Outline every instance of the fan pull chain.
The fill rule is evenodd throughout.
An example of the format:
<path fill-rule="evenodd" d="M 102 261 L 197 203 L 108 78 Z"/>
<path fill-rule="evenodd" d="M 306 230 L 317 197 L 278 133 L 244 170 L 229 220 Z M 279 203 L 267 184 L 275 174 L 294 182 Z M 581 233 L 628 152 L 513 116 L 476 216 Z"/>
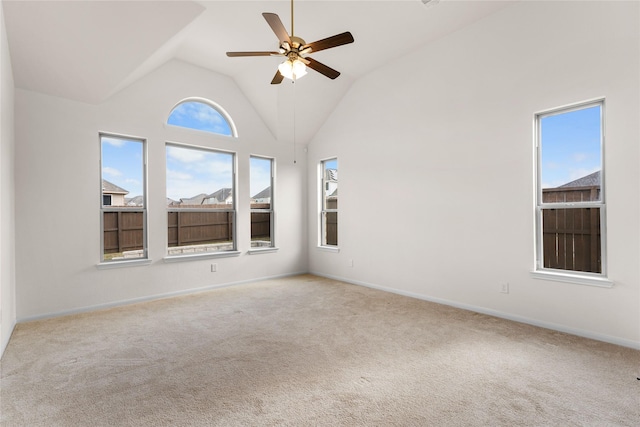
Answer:
<path fill-rule="evenodd" d="M 293 163 L 297 165 L 297 160 L 296 139 L 296 97 L 295 80 L 296 79 L 292 80 L 293 88 L 293 155 L 294 159 Z"/>

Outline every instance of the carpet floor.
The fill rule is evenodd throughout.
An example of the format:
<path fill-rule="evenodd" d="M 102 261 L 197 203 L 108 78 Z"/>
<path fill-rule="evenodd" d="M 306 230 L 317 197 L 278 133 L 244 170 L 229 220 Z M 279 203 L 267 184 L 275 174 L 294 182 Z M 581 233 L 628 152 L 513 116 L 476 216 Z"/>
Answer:
<path fill-rule="evenodd" d="M 0 424 L 8 426 L 640 426 L 640 382 L 636 378 L 640 364 L 640 351 L 310 275 L 306 275 L 248 284 L 88 313 L 18 324 L 1 362 Z"/>

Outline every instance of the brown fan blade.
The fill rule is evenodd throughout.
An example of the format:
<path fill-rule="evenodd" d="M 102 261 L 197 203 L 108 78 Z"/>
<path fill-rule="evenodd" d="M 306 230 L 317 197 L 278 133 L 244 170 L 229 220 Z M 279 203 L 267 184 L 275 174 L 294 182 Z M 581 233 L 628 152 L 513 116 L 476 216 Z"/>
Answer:
<path fill-rule="evenodd" d="M 279 84 L 283 81 L 284 77 L 280 72 L 279 69 L 274 76 L 271 82 L 271 84 Z"/>
<path fill-rule="evenodd" d="M 267 22 L 278 38 L 281 43 L 285 41 L 291 43 L 290 37 L 278 15 L 273 13 L 262 13 L 263 16 Z"/>
<path fill-rule="evenodd" d="M 282 55 L 278 52 L 258 51 L 250 51 L 246 52 L 226 52 L 227 57 L 236 57 L 257 56 L 278 56 Z"/>
<path fill-rule="evenodd" d="M 345 32 L 340 34 L 320 40 L 306 44 L 301 49 L 311 48 L 312 52 L 316 52 L 327 49 L 347 44 L 354 42 L 354 39 L 350 32 Z"/>
<path fill-rule="evenodd" d="M 309 58 L 305 58 L 308 62 L 307 66 L 320 73 L 331 79 L 337 78 L 341 73 L 313 59 L 308 57 Z"/>

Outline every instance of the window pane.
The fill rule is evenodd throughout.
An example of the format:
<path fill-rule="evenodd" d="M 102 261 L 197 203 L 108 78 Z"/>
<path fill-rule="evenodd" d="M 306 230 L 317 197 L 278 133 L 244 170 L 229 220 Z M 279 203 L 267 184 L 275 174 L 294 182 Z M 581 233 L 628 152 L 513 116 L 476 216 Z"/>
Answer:
<path fill-rule="evenodd" d="M 210 105 L 202 102 L 191 101 L 182 103 L 173 109 L 167 121 L 168 124 L 193 129 L 215 133 L 228 136 L 232 135 L 231 127 L 225 117 L 218 111 Z"/>
<path fill-rule="evenodd" d="M 272 196 L 273 176 L 272 171 L 273 163 L 272 159 L 261 158 L 257 157 L 250 157 L 250 189 L 251 199 L 250 203 L 251 211 L 251 247 L 273 247 L 273 240 L 272 236 L 273 228 L 273 214 L 272 209 L 273 205 Z"/>
<path fill-rule="evenodd" d="M 542 215 L 544 268 L 548 268 L 598 273 L 602 273 L 601 258 L 601 237 L 600 208 L 564 208 L 560 209 L 542 209 Z"/>
<path fill-rule="evenodd" d="M 166 154 L 167 173 L 168 239 L 169 255 L 230 250 L 235 250 L 235 240 L 234 165 L 234 155 L 204 149 L 167 145 Z"/>
<path fill-rule="evenodd" d="M 328 245 L 337 246 L 338 243 L 337 236 L 338 233 L 337 226 L 338 221 L 337 212 L 325 212 L 323 216 L 325 227 L 324 245 Z"/>
<path fill-rule="evenodd" d="M 260 205 L 259 209 L 269 209 L 271 205 L 272 165 L 272 160 L 263 158 L 251 157 L 250 162 L 250 180 L 251 208 L 253 209 Z"/>
<path fill-rule="evenodd" d="M 324 203 L 325 209 L 337 209 L 338 197 L 338 168 L 337 159 L 327 161 L 323 162 L 324 164 Z"/>
<path fill-rule="evenodd" d="M 251 212 L 251 247 L 272 247 L 271 229 L 272 212 Z"/>
<path fill-rule="evenodd" d="M 144 161 L 143 141 L 113 137 L 101 136 L 102 180 L 102 243 L 102 261 L 107 261 L 146 257 L 145 226 Z"/>
<path fill-rule="evenodd" d="M 601 104 L 586 108 L 544 116 L 540 118 L 540 178 L 543 203 L 582 202 L 601 200 L 601 180 L 602 158 L 601 144 L 602 140 L 601 117 Z"/>
<path fill-rule="evenodd" d="M 322 199 L 321 232 L 321 245 L 337 246 L 338 242 L 338 224 L 337 226 L 338 218 L 338 159 L 325 160 L 321 163 L 322 169 L 322 185 L 321 189 Z"/>

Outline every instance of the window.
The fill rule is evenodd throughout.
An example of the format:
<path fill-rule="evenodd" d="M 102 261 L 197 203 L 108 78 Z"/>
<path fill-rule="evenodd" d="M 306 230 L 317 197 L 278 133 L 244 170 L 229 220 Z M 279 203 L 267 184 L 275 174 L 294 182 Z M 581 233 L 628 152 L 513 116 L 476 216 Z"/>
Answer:
<path fill-rule="evenodd" d="M 181 101 L 171 112 L 167 121 L 168 124 L 176 126 L 204 131 L 226 136 L 237 136 L 232 120 L 224 110 L 211 101 L 197 98 Z"/>
<path fill-rule="evenodd" d="M 146 154 L 145 141 L 141 139 L 129 138 L 111 135 L 100 134 L 101 154 L 101 262 L 107 262 L 147 258 L 146 201 Z"/>
<path fill-rule="evenodd" d="M 250 187 L 251 199 L 250 203 L 251 221 L 251 248 L 270 248 L 274 247 L 273 231 L 274 231 L 274 219 L 273 208 L 274 204 L 273 177 L 273 159 L 251 156 L 250 161 Z"/>
<path fill-rule="evenodd" d="M 337 158 L 321 161 L 321 171 L 322 175 L 320 192 L 321 196 L 320 243 L 321 246 L 338 246 L 338 162 Z"/>
<path fill-rule="evenodd" d="M 603 158 L 604 136 L 604 101 L 600 100 L 536 114 L 537 166 L 537 249 L 536 271 L 546 270 L 590 276 L 605 276 L 604 252 L 605 222 L 605 210 Z"/>
<path fill-rule="evenodd" d="M 166 178 L 168 217 L 168 255 L 198 254 L 216 252 L 227 252 L 236 250 L 235 226 L 236 220 L 235 181 L 235 154 L 205 148 L 173 144 L 166 144 Z"/>

